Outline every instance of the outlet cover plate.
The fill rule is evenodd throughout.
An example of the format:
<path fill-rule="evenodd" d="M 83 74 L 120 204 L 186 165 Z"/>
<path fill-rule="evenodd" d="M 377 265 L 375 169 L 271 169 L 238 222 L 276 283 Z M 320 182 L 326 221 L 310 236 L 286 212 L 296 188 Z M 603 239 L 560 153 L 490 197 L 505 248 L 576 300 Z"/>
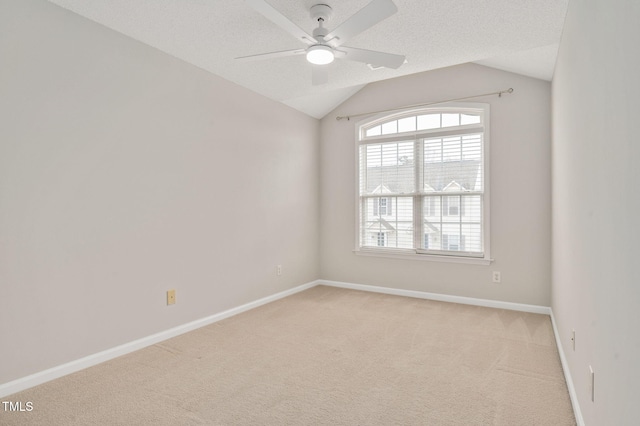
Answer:
<path fill-rule="evenodd" d="M 172 305 L 176 303 L 176 297 L 175 290 L 168 290 L 167 293 L 167 305 Z"/>

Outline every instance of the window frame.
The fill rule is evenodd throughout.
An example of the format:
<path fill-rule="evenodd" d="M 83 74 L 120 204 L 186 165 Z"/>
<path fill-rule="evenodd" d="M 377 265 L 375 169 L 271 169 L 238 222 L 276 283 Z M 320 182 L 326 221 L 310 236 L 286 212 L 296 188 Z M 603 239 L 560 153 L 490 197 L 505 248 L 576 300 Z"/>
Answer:
<path fill-rule="evenodd" d="M 355 246 L 354 253 L 358 255 L 393 258 L 488 265 L 492 262 L 490 238 L 490 206 L 491 202 L 490 187 L 490 105 L 486 103 L 468 103 L 450 102 L 422 108 L 415 108 L 383 113 L 363 119 L 355 124 Z M 476 253 L 460 252 L 449 253 L 423 250 L 419 248 L 401 249 L 390 247 L 377 247 L 361 246 L 360 225 L 361 216 L 360 173 L 360 146 L 377 143 L 405 141 L 431 138 L 472 133 L 482 127 L 483 141 L 483 182 L 484 190 L 482 196 L 482 224 L 483 252 L 481 256 Z M 393 120 L 398 120 L 409 117 L 431 114 L 447 114 L 447 113 L 470 114 L 481 114 L 481 124 L 467 124 L 454 127 L 442 127 L 435 129 L 418 130 L 384 135 L 366 136 L 366 130 Z M 417 188 L 414 196 L 414 206 L 418 200 L 423 200 L 425 196 Z M 459 205 L 459 214 L 463 206 Z M 437 194 L 443 197 L 447 194 Z M 416 219 L 414 210 L 414 224 Z"/>

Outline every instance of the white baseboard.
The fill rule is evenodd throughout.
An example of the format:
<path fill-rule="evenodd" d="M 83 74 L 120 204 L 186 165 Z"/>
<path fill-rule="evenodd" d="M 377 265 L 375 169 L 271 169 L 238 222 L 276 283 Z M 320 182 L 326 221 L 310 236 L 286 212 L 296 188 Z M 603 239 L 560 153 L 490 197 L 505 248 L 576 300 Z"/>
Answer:
<path fill-rule="evenodd" d="M 573 386 L 559 340 L 552 313 L 549 307 L 466 297 L 424 292 L 325 280 L 316 280 L 210 316 L 145 337 L 98 353 L 9 382 L 0 385 L 0 397 L 4 397 L 118 357 L 230 317 L 274 301 L 319 285 L 324 285 L 343 288 L 402 296 L 503 309 L 551 315 L 558 348 L 567 383 L 578 422 L 578 426 L 584 426 Z"/>
<path fill-rule="evenodd" d="M 583 419 L 574 384 L 570 372 L 569 367 L 563 348 L 553 312 L 550 308 L 550 315 L 557 346 L 569 394 L 576 420 L 577 426 L 585 426 L 584 419 Z"/>
<path fill-rule="evenodd" d="M 420 291 L 391 288 L 367 285 L 333 281 L 323 280 L 317 280 L 318 284 L 336 287 L 402 296 L 425 299 L 447 302 L 487 307 L 550 315 L 550 307 L 492 300 L 442 294 L 424 292 Z"/>
<path fill-rule="evenodd" d="M 101 363 L 138 350 L 168 339 L 216 322 L 260 306 L 308 289 L 317 285 L 319 281 L 313 281 L 222 312 L 157 333 L 116 347 L 94 354 L 9 382 L 0 385 L 0 397 L 4 397 L 38 385 Z"/>

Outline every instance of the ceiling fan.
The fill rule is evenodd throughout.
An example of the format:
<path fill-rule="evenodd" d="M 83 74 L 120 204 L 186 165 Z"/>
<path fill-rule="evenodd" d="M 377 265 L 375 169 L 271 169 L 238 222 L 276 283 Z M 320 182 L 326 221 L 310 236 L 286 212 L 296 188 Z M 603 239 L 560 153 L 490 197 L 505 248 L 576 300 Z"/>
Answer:
<path fill-rule="evenodd" d="M 283 57 L 306 54 L 306 60 L 312 64 L 312 83 L 317 86 L 328 82 L 328 70 L 326 65 L 330 64 L 336 58 L 346 59 L 365 63 L 373 67 L 383 67 L 397 69 L 405 62 L 405 56 L 344 46 L 344 42 L 397 12 L 397 8 L 392 0 L 373 0 L 331 32 L 323 26 L 330 19 L 332 14 L 331 6 L 324 4 L 316 4 L 310 8 L 310 17 L 318 23 L 318 27 L 310 35 L 275 9 L 264 0 L 245 0 L 251 7 L 261 14 L 308 46 L 305 48 L 238 57 L 237 60 L 248 61 Z"/>

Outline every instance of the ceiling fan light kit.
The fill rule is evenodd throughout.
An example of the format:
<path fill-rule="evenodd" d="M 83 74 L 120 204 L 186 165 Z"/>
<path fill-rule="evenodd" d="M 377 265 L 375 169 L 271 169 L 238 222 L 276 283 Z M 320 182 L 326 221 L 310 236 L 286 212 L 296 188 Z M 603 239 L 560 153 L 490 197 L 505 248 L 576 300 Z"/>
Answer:
<path fill-rule="evenodd" d="M 307 33 L 283 15 L 264 0 L 245 0 L 245 2 L 265 17 L 291 34 L 297 39 L 309 46 L 305 49 L 299 49 L 240 57 L 235 59 L 246 60 L 257 60 L 305 54 L 307 61 L 313 65 L 313 76 L 312 81 L 314 85 L 323 84 L 328 80 L 326 67 L 321 66 L 332 63 L 336 57 L 364 63 L 368 65 L 398 69 L 405 61 L 405 56 L 343 46 L 343 43 L 397 12 L 397 8 L 392 0 L 373 0 L 329 33 L 323 24 L 331 19 L 332 9 L 328 4 L 316 4 L 310 8 L 310 17 L 319 24 L 313 31 L 313 36 Z"/>
<path fill-rule="evenodd" d="M 322 45 L 315 45 L 307 48 L 306 58 L 309 63 L 316 65 L 325 65 L 329 64 L 333 61 L 335 57 L 332 49 L 326 46 Z"/>

